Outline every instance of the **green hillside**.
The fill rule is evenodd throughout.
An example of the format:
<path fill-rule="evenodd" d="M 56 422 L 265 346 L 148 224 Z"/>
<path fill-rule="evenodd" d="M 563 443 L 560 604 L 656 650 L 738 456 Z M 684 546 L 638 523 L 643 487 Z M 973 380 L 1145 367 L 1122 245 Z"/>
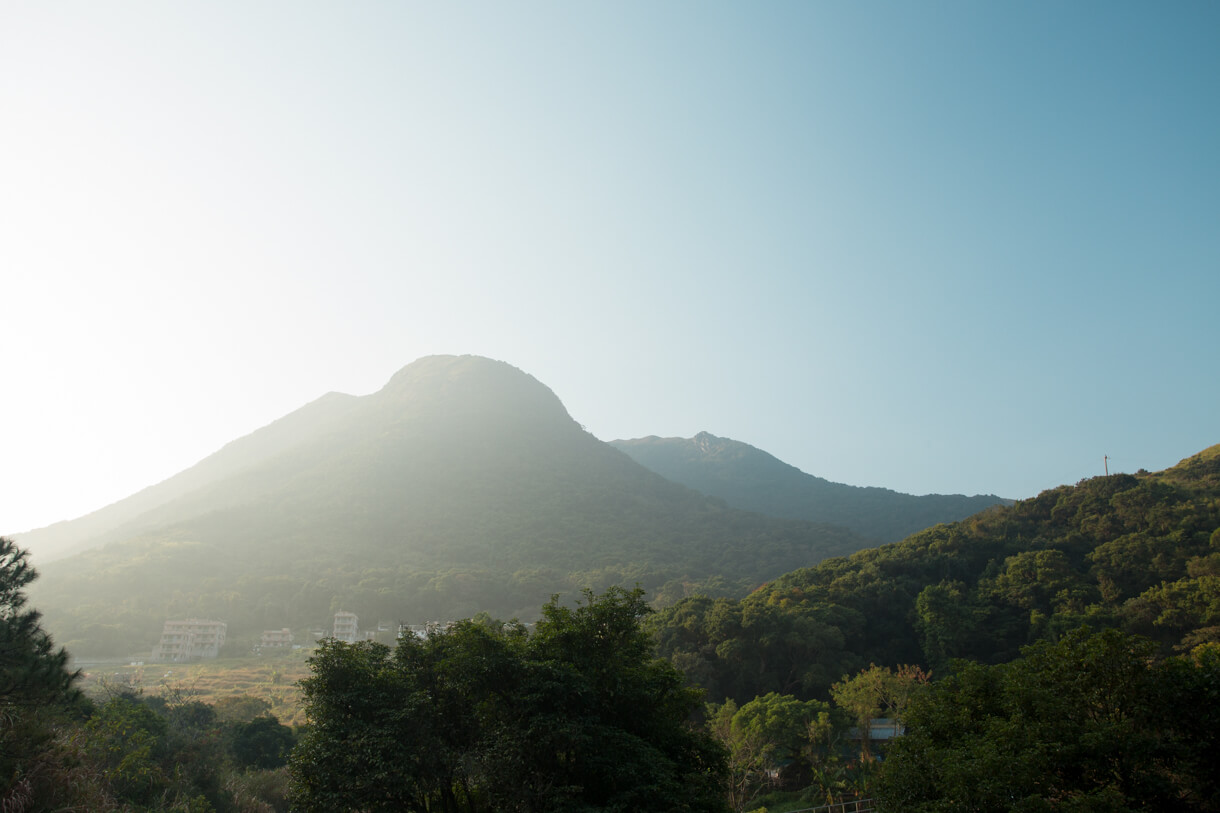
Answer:
<path fill-rule="evenodd" d="M 994 505 L 1012 503 L 992 495 L 909 495 L 878 487 L 859 487 L 836 483 L 806 473 L 748 444 L 703 432 L 690 439 L 651 437 L 610 442 L 637 462 L 668 479 L 722 500 L 733 507 L 784 518 L 809 520 L 842 526 L 880 542 L 891 542 L 940 523 L 960 520 Z"/>
<path fill-rule="evenodd" d="M 656 475 L 581 429 L 547 387 L 511 366 L 481 357 L 425 358 L 399 371 L 381 391 L 362 398 L 328 397 L 232 445 L 146 499 L 152 505 L 100 533 L 64 543 L 84 552 L 45 564 L 34 597 L 55 637 L 76 654 L 120 654 L 152 648 L 165 618 L 197 616 L 227 621 L 234 646 L 254 641 L 261 629 L 327 627 L 339 607 L 359 613 L 363 625 L 463 618 L 484 610 L 505 617 L 531 617 L 552 594 L 638 582 L 656 596 L 679 597 L 695 587 L 738 594 L 785 571 L 862 548 L 867 542 L 843 529 L 740 512 Z"/>
<path fill-rule="evenodd" d="M 1220 446 L 1214 446 L 1161 473 L 1114 474 L 1052 489 L 1008 507 L 996 507 L 965 520 L 924 530 L 901 542 L 833 559 L 782 576 L 742 600 L 689 597 L 651 619 L 663 652 L 715 697 L 746 699 L 771 691 L 823 696 L 830 682 L 870 664 L 918 663 L 942 671 L 952 657 L 997 664 L 1017 658 L 1021 646 L 1042 639 L 1054 640 L 1083 624 L 1148 636 L 1166 653 L 1186 651 L 1201 643 L 1220 641 Z"/>

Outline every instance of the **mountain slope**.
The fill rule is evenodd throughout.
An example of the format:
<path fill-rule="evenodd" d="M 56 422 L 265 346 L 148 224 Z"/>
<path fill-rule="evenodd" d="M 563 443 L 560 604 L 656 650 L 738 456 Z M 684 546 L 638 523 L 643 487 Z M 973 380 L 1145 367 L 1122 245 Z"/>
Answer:
<path fill-rule="evenodd" d="M 957 521 L 994 505 L 1012 503 L 992 495 L 911 495 L 874 487 L 859 487 L 835 483 L 803 472 L 750 445 L 703 432 L 690 439 L 653 437 L 611 441 L 612 445 L 665 478 L 726 501 L 730 506 L 778 517 L 822 522 L 846 527 L 866 537 L 885 542 L 896 541 L 912 533 L 940 523 Z"/>
<path fill-rule="evenodd" d="M 381 620 L 420 621 L 489 611 L 503 615 L 532 613 L 554 592 L 618 582 L 681 594 L 689 583 L 719 584 L 721 590 L 740 590 L 793 568 L 859 549 L 868 543 L 844 529 L 741 512 L 666 480 L 581 429 L 551 390 L 508 364 L 477 357 L 436 356 L 419 360 L 397 373 L 381 391 L 362 398 L 328 397 L 236 443 L 143 497 L 152 506 L 139 513 L 126 504 L 120 520 L 95 537 L 69 541 L 85 552 L 44 565 L 37 598 L 60 641 L 79 652 L 153 636 L 166 615 L 203 615 L 225 619 L 236 637 L 266 628 L 325 624 L 338 604 Z"/>
<path fill-rule="evenodd" d="M 1153 639 L 1164 653 L 1186 652 L 1201 644 L 1220 645 L 1220 446 L 1213 446 L 1163 472 L 1109 475 L 1055 488 L 1007 507 L 997 506 L 962 521 L 929 528 L 897 543 L 822 562 L 777 578 L 740 602 L 692 598 L 675 603 L 653 620 L 663 651 L 700 678 L 713 696 L 751 697 L 771 691 L 825 692 L 830 682 L 870 664 L 920 663 L 941 672 L 954 657 L 999 664 L 1017 657 L 1023 645 L 1042 639 L 1056 640 L 1077 626 L 1113 627 Z M 783 652 L 764 651 L 768 641 L 785 642 Z M 761 681 L 757 663 L 767 664 L 773 672 Z"/>
<path fill-rule="evenodd" d="M 30 552 L 39 564 L 112 541 L 137 535 L 144 529 L 156 526 L 153 517 L 147 515 L 165 505 L 281 454 L 305 438 L 323 433 L 346 415 L 358 400 L 353 396 L 332 392 L 255 432 L 232 442 L 194 466 L 158 484 L 146 488 L 131 496 L 77 519 L 60 522 L 47 527 L 13 535 L 13 539 Z"/>

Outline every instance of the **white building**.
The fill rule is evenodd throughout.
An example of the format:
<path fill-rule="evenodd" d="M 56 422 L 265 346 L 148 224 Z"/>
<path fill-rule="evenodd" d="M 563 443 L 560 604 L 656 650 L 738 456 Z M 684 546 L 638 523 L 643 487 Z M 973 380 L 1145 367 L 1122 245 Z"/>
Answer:
<path fill-rule="evenodd" d="M 284 648 L 291 647 L 294 639 L 292 634 L 289 628 L 283 628 L 279 630 L 267 630 L 263 631 L 260 637 L 260 648 Z"/>
<path fill-rule="evenodd" d="M 216 658 L 225 641 L 227 626 L 226 622 L 202 619 L 166 620 L 158 645 L 153 650 L 152 659 L 156 661 L 182 662 L 194 660 Z"/>
<path fill-rule="evenodd" d="M 359 641 L 358 618 L 355 613 L 346 612 L 341 610 L 335 614 L 332 637 L 336 640 L 352 643 Z"/>

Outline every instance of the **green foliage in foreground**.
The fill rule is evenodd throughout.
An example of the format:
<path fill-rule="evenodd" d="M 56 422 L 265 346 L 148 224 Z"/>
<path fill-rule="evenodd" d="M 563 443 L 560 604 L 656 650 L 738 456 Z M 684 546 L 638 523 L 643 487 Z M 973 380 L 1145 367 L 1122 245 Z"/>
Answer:
<path fill-rule="evenodd" d="M 27 710 L 49 703 L 55 703 L 71 695 L 77 675 L 67 669 L 68 654 L 61 648 L 57 649 L 42 627 L 41 613 L 27 607 L 26 587 L 37 578 L 37 571 L 28 563 L 28 553 L 6 538 L 0 537 L 0 720 L 7 722 Z"/>
<path fill-rule="evenodd" d="M 571 610 L 551 601 L 532 635 L 519 626 L 465 621 L 422 640 L 406 639 L 394 651 L 376 643 L 325 642 L 313 660 L 314 675 L 303 682 L 311 724 L 291 760 L 299 808 L 312 811 L 683 811 L 724 811 L 724 753 L 711 738 L 687 724 L 700 698 L 671 665 L 653 658 L 651 641 L 639 628 L 647 609 L 642 592 L 612 588 L 600 597 L 587 592 L 585 604 Z"/>
<path fill-rule="evenodd" d="M 57 649 L 42 627 L 40 613 L 28 607 L 25 589 L 38 575 L 29 563 L 27 552 L 8 539 L 0 537 L 0 808 L 7 810 L 47 790 L 46 773 L 39 770 L 42 754 L 54 748 L 56 718 L 68 712 L 79 698 L 74 686 L 78 676 L 66 668 L 68 656 L 63 649 Z"/>
<path fill-rule="evenodd" d="M 116 693 L 99 705 L 87 700 L 76 689 L 78 674 L 66 670 L 67 655 L 41 629 L 38 612 L 27 608 L 23 588 L 37 576 L 22 549 L 0 537 L 0 811 L 181 811 L 185 813 L 269 813 L 286 808 L 282 791 L 277 794 L 275 770 L 241 770 L 281 768 L 293 743 L 292 731 L 270 718 L 221 725 L 211 707 L 197 702 L 169 703 L 163 699 Z"/>
<path fill-rule="evenodd" d="M 830 773 L 825 768 L 838 768 L 838 749 L 819 747 L 835 728 L 829 704 L 818 701 L 799 701 L 790 696 L 771 693 L 739 707 L 732 700 L 707 706 L 707 725 L 713 736 L 725 746 L 729 756 L 729 803 L 733 810 L 741 811 L 793 769 L 805 773 L 811 768 L 816 775 L 803 777 L 817 783 Z M 832 793 L 837 788 L 820 786 L 819 791 Z"/>
<path fill-rule="evenodd" d="M 295 739 L 291 730 L 269 716 L 246 721 L 222 722 L 213 707 L 196 701 L 170 703 L 158 696 L 145 697 L 123 691 L 83 711 L 84 719 L 62 719 L 57 722 L 55 740 L 38 754 L 35 775 L 45 780 L 30 790 L 13 809 L 32 811 L 53 810 L 128 811 L 178 811 L 182 813 L 269 813 L 287 810 L 287 775 L 284 766 Z"/>
<path fill-rule="evenodd" d="M 951 677 L 915 694 L 907 716 L 908 733 L 891 745 L 877 789 L 891 811 L 968 811 L 983 813 L 1013 811 L 1220 811 L 1220 775 L 1215 771 L 1220 754 L 1220 646 L 1202 646 L 1193 657 L 1182 656 L 1156 661 L 1151 643 L 1110 630 L 1095 635 L 1079 629 L 1056 644 L 1044 642 L 1027 648 L 1023 657 L 1011 663 L 991 666 L 958 661 Z"/>

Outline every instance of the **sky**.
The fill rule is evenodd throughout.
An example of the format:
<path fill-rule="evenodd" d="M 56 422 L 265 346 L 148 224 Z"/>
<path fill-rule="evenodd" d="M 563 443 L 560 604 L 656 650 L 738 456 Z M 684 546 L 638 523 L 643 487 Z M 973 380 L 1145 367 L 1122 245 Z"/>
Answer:
<path fill-rule="evenodd" d="M 1214 2 L 628 2 L 31 2 L 0 0 L 0 532 L 13 533 L 80 516 L 162 480 L 329 391 L 366 395 L 422 355 L 475 353 L 509 362 L 551 387 L 577 421 L 602 440 L 709 433 L 749 443 L 820 478 L 911 493 L 990 493 L 1016 499 L 1109 471 L 1162 470 L 1220 440 L 1220 5 Z"/>

